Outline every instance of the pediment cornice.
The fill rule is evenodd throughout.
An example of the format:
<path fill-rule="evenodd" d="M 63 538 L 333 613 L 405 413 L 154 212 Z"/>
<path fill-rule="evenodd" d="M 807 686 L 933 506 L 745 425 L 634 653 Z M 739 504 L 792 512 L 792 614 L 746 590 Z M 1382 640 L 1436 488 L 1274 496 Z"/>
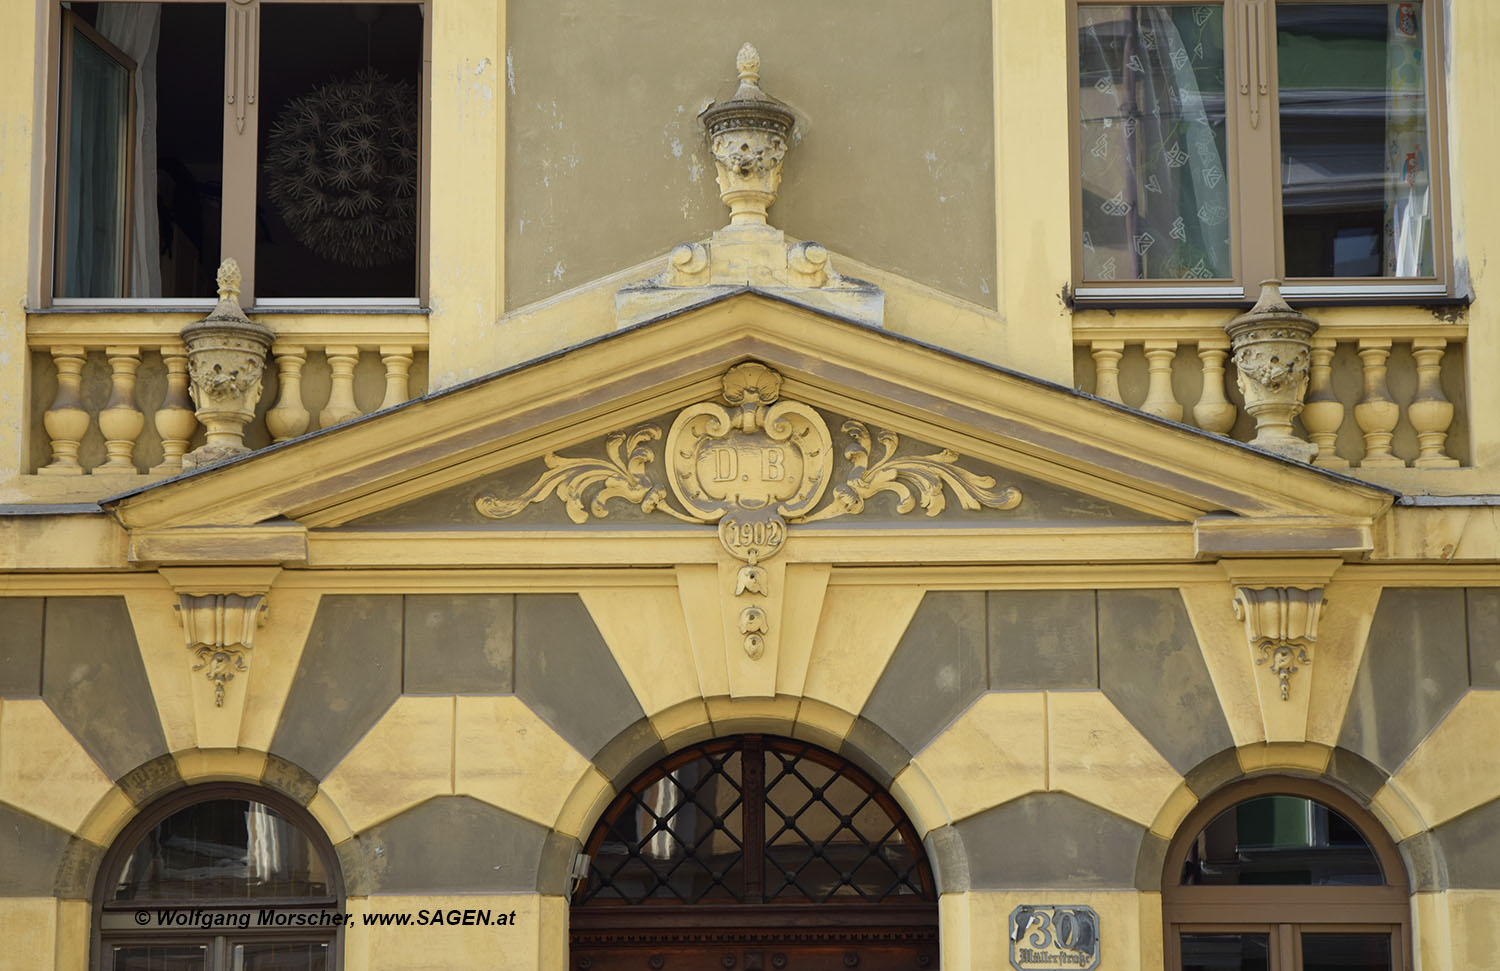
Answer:
<path fill-rule="evenodd" d="M 939 446 L 994 469 L 1007 470 L 1137 511 L 1145 518 L 1188 526 L 1201 522 L 1212 537 L 1230 537 L 1247 556 L 1277 551 L 1263 548 L 1291 524 L 1318 525 L 1345 556 L 1358 555 L 1394 497 L 1387 491 L 1044 382 L 890 334 L 747 292 L 575 347 L 355 421 L 103 502 L 132 533 L 160 539 L 179 530 L 250 527 L 327 529 L 541 457 L 720 397 L 725 371 L 752 360 L 778 372 L 783 398 Z M 1199 545 L 1199 555 L 1216 555 L 1214 541 Z"/>

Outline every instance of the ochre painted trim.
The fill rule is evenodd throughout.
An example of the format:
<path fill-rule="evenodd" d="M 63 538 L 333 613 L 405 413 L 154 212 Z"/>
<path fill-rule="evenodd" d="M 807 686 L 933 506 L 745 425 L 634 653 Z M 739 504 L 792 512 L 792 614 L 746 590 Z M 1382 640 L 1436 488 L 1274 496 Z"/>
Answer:
<path fill-rule="evenodd" d="M 316 568 L 465 567 L 480 564 L 523 567 L 539 563 L 585 566 L 667 566 L 684 563 L 718 563 L 723 551 L 714 530 L 670 527 L 662 531 L 588 529 L 536 531 L 406 531 L 315 532 L 309 536 L 309 565 Z M 1133 563 L 1156 560 L 1189 562 L 1193 559 L 1190 529 L 1186 526 L 933 528 L 922 530 L 900 525 L 883 530 L 793 530 L 778 558 L 787 563 L 869 564 L 943 563 L 992 563 L 1006 560 L 1035 563 Z"/>
<path fill-rule="evenodd" d="M 1323 775 L 1334 750 L 1329 746 L 1310 742 L 1274 742 L 1239 746 L 1236 754 L 1242 770 L 1248 775 L 1282 772 L 1300 774 Z"/>
<path fill-rule="evenodd" d="M 387 593 L 532 593 L 573 592 L 588 588 L 631 586 L 676 588 L 676 573 L 669 569 L 557 569 L 455 568 L 438 570 L 398 569 L 366 570 L 325 569 L 283 571 L 277 582 L 277 588 L 311 590 L 329 594 L 350 593 L 374 594 Z"/>

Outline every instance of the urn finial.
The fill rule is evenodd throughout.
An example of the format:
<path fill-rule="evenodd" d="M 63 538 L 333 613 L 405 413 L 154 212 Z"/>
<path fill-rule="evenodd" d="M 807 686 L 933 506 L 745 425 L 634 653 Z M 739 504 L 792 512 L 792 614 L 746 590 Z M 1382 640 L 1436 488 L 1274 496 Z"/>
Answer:
<path fill-rule="evenodd" d="M 1245 401 L 1245 409 L 1257 420 L 1256 436 L 1249 444 L 1299 461 L 1310 462 L 1318 447 L 1294 435 L 1292 420 L 1302 411 L 1309 377 L 1311 339 L 1319 324 L 1313 319 L 1289 307 L 1280 293 L 1280 280 L 1263 281 L 1260 296 L 1253 308 L 1229 322 L 1224 328 L 1231 340 L 1238 384 Z"/>
<path fill-rule="evenodd" d="M 234 301 L 237 305 L 241 287 L 242 275 L 236 260 L 230 256 L 222 262 L 216 273 L 216 277 L 218 296 L 220 302 Z"/>
<path fill-rule="evenodd" d="M 795 117 L 788 107 L 766 94 L 760 87 L 760 54 L 748 42 L 739 51 L 736 62 L 740 84 L 730 100 L 711 104 L 699 116 L 707 131 L 710 148 L 715 158 L 721 198 L 731 211 L 730 225 L 767 225 L 767 208 L 775 201 L 781 177 L 781 168 L 795 125 Z"/>
<path fill-rule="evenodd" d="M 756 48 L 747 42 L 740 49 L 737 56 L 736 64 L 739 74 L 739 80 L 758 86 L 760 65 L 760 56 Z"/>
<path fill-rule="evenodd" d="M 206 466 L 249 451 L 243 441 L 245 427 L 252 418 L 261 393 L 264 363 L 274 335 L 268 328 L 247 318 L 238 300 L 242 277 L 236 261 L 227 257 L 220 266 L 216 276 L 219 301 L 210 315 L 185 327 L 180 335 L 187 349 L 190 394 L 198 421 L 205 427 L 206 443 L 183 457 L 184 471 Z"/>

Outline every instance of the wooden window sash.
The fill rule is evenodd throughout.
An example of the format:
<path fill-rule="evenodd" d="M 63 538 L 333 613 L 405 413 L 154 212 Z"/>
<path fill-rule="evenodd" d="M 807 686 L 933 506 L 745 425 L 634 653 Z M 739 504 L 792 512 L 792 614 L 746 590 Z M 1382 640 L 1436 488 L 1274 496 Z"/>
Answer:
<path fill-rule="evenodd" d="M 430 193 L 430 110 L 426 101 L 431 87 L 431 45 L 430 0 L 107 0 L 118 3 L 209 3 L 225 7 L 224 68 L 222 202 L 220 254 L 234 257 L 241 266 L 241 304 L 252 308 L 255 302 L 255 254 L 259 116 L 260 10 L 265 5 L 377 3 L 420 6 L 423 26 L 422 51 L 418 80 L 419 141 L 416 274 L 417 292 L 410 298 L 379 299 L 379 306 L 427 306 L 430 301 L 428 268 Z M 70 299 L 63 296 L 58 255 L 65 214 L 56 194 L 66 185 L 65 158 L 61 124 L 65 124 L 66 53 L 48 61 L 48 139 L 43 205 L 47 238 L 40 248 L 38 306 L 49 307 Z M 135 306 L 181 303 L 213 302 L 211 293 L 200 301 L 186 298 L 119 297 L 108 300 L 125 311 Z M 54 29 L 65 44 L 69 35 L 65 19 L 74 16 L 55 1 L 51 7 Z M 354 293 L 347 298 L 308 298 L 305 303 L 333 307 L 355 306 L 369 301 Z M 302 306 L 303 300 L 288 298 L 275 301 L 278 306 Z M 134 88 L 132 82 L 129 130 L 134 128 Z M 126 263 L 130 255 L 128 217 Z M 123 278 L 128 292 L 129 269 Z"/>
<path fill-rule="evenodd" d="M 1315 4 L 1367 5 L 1388 0 L 1125 0 L 1163 6 L 1216 6 L 1223 9 L 1227 130 L 1225 169 L 1230 184 L 1231 278 L 1194 282 L 1166 279 L 1100 281 L 1083 278 L 1078 73 L 1078 10 L 1121 5 L 1121 0 L 1073 0 L 1068 9 L 1067 32 L 1069 51 L 1069 144 L 1072 277 L 1077 297 L 1084 302 L 1207 303 L 1237 304 L 1255 297 L 1260 279 L 1284 279 L 1288 295 L 1324 301 L 1389 299 L 1407 301 L 1441 298 L 1451 293 L 1453 254 L 1451 243 L 1447 135 L 1440 0 L 1422 0 L 1423 61 L 1425 70 L 1434 275 L 1430 277 L 1286 277 L 1280 177 L 1280 124 L 1276 26 L 1276 7 Z"/>

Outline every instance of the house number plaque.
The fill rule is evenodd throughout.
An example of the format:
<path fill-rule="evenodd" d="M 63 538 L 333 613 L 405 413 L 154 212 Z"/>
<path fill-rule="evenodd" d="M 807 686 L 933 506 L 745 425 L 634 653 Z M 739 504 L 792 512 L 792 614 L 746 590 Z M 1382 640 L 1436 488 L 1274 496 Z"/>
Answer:
<path fill-rule="evenodd" d="M 1021 905 L 1013 911 L 1008 922 L 1009 932 L 1010 963 L 1018 971 L 1033 971 L 1039 969 L 1073 968 L 1089 971 L 1098 967 L 1100 960 L 1099 917 L 1090 907 L 1066 905 Z"/>

